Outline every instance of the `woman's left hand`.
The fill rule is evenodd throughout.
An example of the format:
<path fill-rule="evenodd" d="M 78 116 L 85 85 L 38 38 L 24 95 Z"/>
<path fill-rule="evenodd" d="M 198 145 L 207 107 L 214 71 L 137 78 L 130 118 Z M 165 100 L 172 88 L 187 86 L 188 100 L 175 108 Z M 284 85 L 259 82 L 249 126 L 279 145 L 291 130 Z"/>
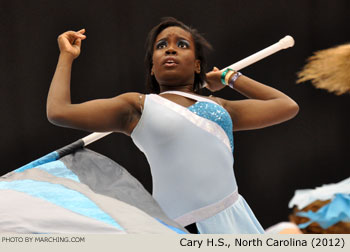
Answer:
<path fill-rule="evenodd" d="M 221 77 L 222 71 L 221 71 L 216 67 L 214 67 L 212 71 L 208 72 L 206 75 L 207 81 L 206 79 L 207 85 L 204 87 L 206 88 L 212 92 L 215 92 L 220 90 L 224 88 L 226 86 L 221 83 Z"/>

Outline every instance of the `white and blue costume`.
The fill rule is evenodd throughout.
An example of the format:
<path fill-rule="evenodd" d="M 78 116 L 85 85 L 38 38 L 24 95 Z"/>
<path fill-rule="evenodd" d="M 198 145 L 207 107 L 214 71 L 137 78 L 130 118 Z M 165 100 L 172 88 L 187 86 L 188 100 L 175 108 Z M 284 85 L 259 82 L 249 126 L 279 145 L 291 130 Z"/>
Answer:
<path fill-rule="evenodd" d="M 198 102 L 187 108 L 155 94 L 146 95 L 142 115 L 131 135 L 134 142 L 145 155 L 150 165 L 153 182 L 153 196 L 167 215 L 183 226 L 195 223 L 200 233 L 234 233 L 238 234 L 263 233 L 264 231 L 246 202 L 239 194 L 233 170 L 233 144 L 232 121 L 230 116 L 226 110 L 212 100 L 182 92 L 172 91 L 171 93 L 185 96 Z"/>

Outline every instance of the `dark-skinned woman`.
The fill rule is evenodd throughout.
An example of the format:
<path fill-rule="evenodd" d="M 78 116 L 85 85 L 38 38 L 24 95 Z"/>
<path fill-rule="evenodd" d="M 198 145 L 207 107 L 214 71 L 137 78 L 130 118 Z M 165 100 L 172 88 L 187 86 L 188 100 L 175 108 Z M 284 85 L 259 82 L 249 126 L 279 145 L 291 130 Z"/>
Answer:
<path fill-rule="evenodd" d="M 79 104 L 72 104 L 70 97 L 70 79 L 73 60 L 79 56 L 81 42 L 86 38 L 84 29 L 77 32 L 68 31 L 58 37 L 60 52 L 57 68 L 50 87 L 47 102 L 47 113 L 49 121 L 60 126 L 83 130 L 100 132 L 109 131 L 120 132 L 130 136 L 136 145 L 145 155 L 150 165 L 153 183 L 153 196 L 167 215 L 183 226 L 194 225 L 200 233 L 233 233 L 237 234 L 264 233 L 263 229 L 246 202 L 239 193 L 233 169 L 233 131 L 258 129 L 281 123 L 294 117 L 298 111 L 298 105 L 288 96 L 277 90 L 253 80 L 232 69 L 221 71 L 216 68 L 206 74 L 205 70 L 206 64 L 205 52 L 211 45 L 194 29 L 173 18 L 166 18 L 150 31 L 147 40 L 147 48 L 145 60 L 147 73 L 146 83 L 150 90 L 150 94 L 127 93 L 108 99 L 93 100 Z M 213 92 L 230 87 L 249 98 L 244 100 L 228 100 L 211 96 L 206 98 L 196 93 L 206 81 L 206 88 Z"/>

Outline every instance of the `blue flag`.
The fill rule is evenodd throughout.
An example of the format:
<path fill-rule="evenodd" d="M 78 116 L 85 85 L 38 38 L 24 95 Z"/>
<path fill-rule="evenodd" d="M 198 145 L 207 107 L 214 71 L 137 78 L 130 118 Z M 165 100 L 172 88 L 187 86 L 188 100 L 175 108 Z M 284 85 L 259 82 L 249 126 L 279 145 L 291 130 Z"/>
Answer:
<path fill-rule="evenodd" d="M 12 172 L 0 177 L 0 232 L 23 233 L 128 233 L 188 233 L 185 229 L 167 217 L 153 198 L 136 178 L 129 174 L 123 167 L 106 157 L 83 147 L 84 143 L 80 140 L 76 142 L 42 157 Z"/>

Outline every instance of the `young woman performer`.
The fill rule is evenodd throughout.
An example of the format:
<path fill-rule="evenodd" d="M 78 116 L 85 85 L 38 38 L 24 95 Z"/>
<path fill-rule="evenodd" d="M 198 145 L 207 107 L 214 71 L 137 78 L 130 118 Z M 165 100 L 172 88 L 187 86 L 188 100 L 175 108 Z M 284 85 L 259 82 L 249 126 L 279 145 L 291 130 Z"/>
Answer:
<path fill-rule="evenodd" d="M 173 18 L 166 18 L 151 30 L 147 39 L 147 50 L 145 59 L 148 76 L 147 84 L 152 94 L 126 93 L 110 99 L 93 100 L 79 104 L 72 104 L 70 97 L 70 79 L 73 60 L 79 56 L 81 43 L 86 38 L 84 29 L 77 32 L 68 31 L 58 37 L 60 52 L 57 68 L 50 87 L 47 103 L 47 113 L 49 121 L 60 126 L 99 132 L 108 131 L 121 132 L 130 136 L 134 142 L 146 156 L 151 168 L 153 183 L 153 196 L 168 216 L 184 226 L 195 223 L 200 233 L 263 233 L 263 229 L 245 201 L 238 193 L 237 186 L 233 170 L 233 131 L 257 129 L 280 123 L 294 117 L 298 111 L 298 105 L 290 98 L 281 92 L 251 79 L 233 70 L 221 71 L 216 68 L 205 74 L 206 59 L 203 52 L 211 46 L 198 32 Z M 227 100 L 215 97 L 204 97 L 195 93 L 206 80 L 206 88 L 213 92 L 228 86 L 246 96 L 248 99 L 236 101 Z"/>

